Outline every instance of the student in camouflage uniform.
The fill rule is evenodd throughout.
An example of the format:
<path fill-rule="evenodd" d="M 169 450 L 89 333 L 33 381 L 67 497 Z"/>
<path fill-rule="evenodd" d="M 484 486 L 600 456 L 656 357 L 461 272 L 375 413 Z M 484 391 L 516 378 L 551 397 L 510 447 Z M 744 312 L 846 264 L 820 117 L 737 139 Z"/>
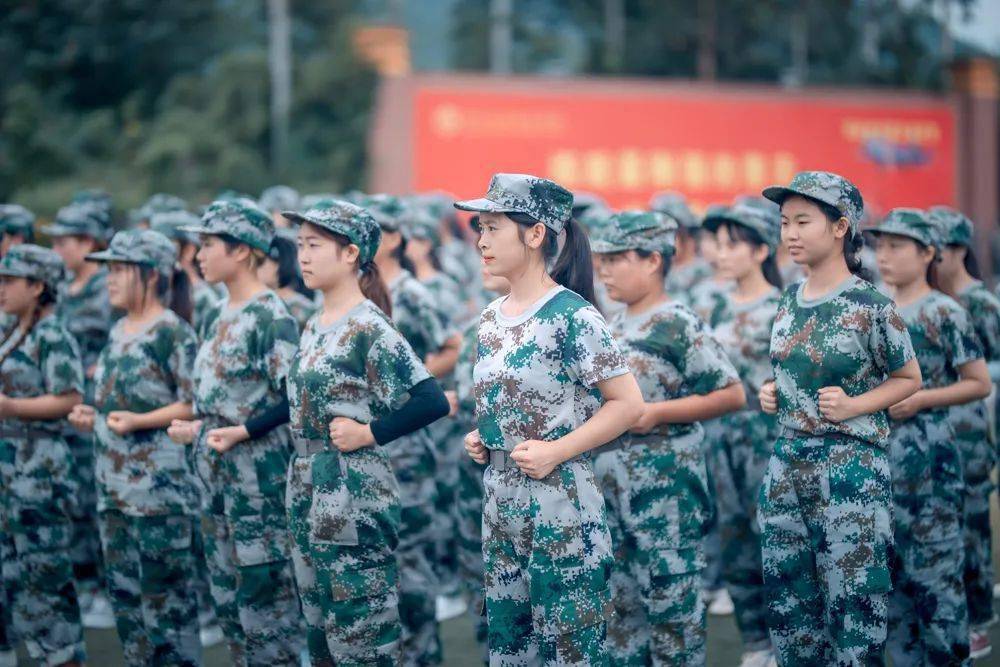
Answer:
<path fill-rule="evenodd" d="M 775 381 L 765 383 L 759 395 L 763 411 L 777 415 L 782 429 L 764 477 L 758 509 L 769 631 L 780 664 L 850 665 L 882 663 L 886 636 L 886 605 L 891 584 L 888 557 L 892 544 L 890 467 L 885 448 L 890 429 L 885 410 L 919 390 L 920 375 L 906 327 L 891 301 L 858 276 L 862 198 L 856 187 L 841 176 L 826 172 L 800 172 L 787 187 L 769 187 L 763 194 L 781 206 L 782 239 L 796 262 L 807 266 L 808 278 L 783 293 L 772 330 L 770 354 Z"/>
<path fill-rule="evenodd" d="M 277 229 L 270 251 L 258 269 L 258 277 L 267 287 L 279 295 L 290 313 L 298 324 L 300 331 L 304 329 L 305 324 L 316 311 L 317 307 L 313 299 L 304 294 L 305 287 L 299 274 L 295 233 L 290 228 Z"/>
<path fill-rule="evenodd" d="M 894 500 L 895 547 L 892 561 L 894 590 L 890 598 L 888 648 L 894 664 L 967 664 L 969 653 L 968 615 L 963 580 L 963 554 L 962 515 L 963 495 L 962 453 L 956 441 L 955 414 L 947 408 L 977 401 L 989 394 L 990 384 L 979 341 L 966 311 L 950 298 L 932 287 L 935 283 L 931 269 L 939 254 L 941 237 L 938 228 L 921 210 L 894 208 L 871 233 L 876 239 L 876 256 L 882 278 L 891 290 L 908 330 L 921 369 L 923 389 L 888 410 L 894 422 L 889 444 Z"/>
<path fill-rule="evenodd" d="M 404 338 L 391 324 L 389 295 L 372 260 L 380 239 L 379 227 L 367 211 L 344 201 L 333 201 L 299 214 L 290 211 L 283 213 L 292 223 L 304 223 L 299 233 L 300 261 L 307 285 L 324 291 L 324 309 L 307 323 L 287 380 L 295 451 L 289 471 L 287 498 L 297 580 L 309 631 L 309 650 L 314 667 L 348 664 L 397 665 L 403 660 L 396 551 L 400 540 L 400 494 L 385 444 L 447 414 L 448 406 L 443 393 Z"/>
<path fill-rule="evenodd" d="M 669 299 L 663 290 L 678 227 L 674 221 L 654 212 L 627 211 L 613 215 L 592 248 L 599 258 L 599 275 L 611 298 L 628 306 L 610 322 L 610 328 L 640 386 L 645 403 L 642 418 L 608 451 L 599 451 L 593 466 L 607 505 L 614 555 L 611 581 L 615 612 L 608 625 L 609 646 L 613 664 L 703 665 L 705 661 L 705 604 L 700 591 L 705 560 L 702 542 L 714 510 L 703 451 L 703 429 L 699 421 L 713 419 L 746 403 L 737 373 L 703 321 L 688 307 Z"/>
<path fill-rule="evenodd" d="M 285 379 L 298 343 L 297 326 L 278 296 L 257 280 L 256 269 L 268 250 L 274 234 L 273 221 L 250 200 L 235 198 L 210 204 L 199 226 L 181 229 L 203 235 L 198 260 L 207 281 L 225 283 L 229 295 L 209 314 L 194 367 L 195 422 L 175 421 L 169 432 L 177 441 L 195 440 L 191 453 L 201 492 L 203 538 L 217 614 L 228 642 L 233 663 L 240 665 L 296 665 L 304 647 L 285 513 L 285 479 L 291 452 L 290 433 L 281 423 L 288 420 Z"/>
<path fill-rule="evenodd" d="M 282 211 L 294 211 L 299 209 L 301 201 L 299 193 L 294 189 L 285 185 L 275 185 L 264 190 L 258 200 L 258 206 L 271 216 L 277 230 L 289 227 L 289 221 L 283 216 Z"/>
<path fill-rule="evenodd" d="M 196 263 L 196 256 L 200 243 L 198 235 L 190 232 L 186 232 L 181 228 L 197 226 L 200 222 L 198 216 L 186 211 L 174 211 L 154 214 L 150 221 L 150 228 L 170 238 L 176 244 L 178 255 L 178 262 L 187 275 L 193 301 L 193 311 L 192 324 L 196 332 L 202 332 L 205 326 L 205 319 L 219 301 L 219 296 L 213 287 L 204 280 Z"/>
<path fill-rule="evenodd" d="M 964 496 L 963 525 L 965 540 L 965 569 L 964 580 L 969 611 L 969 623 L 973 635 L 971 658 L 981 657 L 989 648 L 989 638 L 985 628 L 994 621 L 992 586 L 993 576 L 989 498 L 993 490 L 992 471 L 995 465 L 995 436 L 986 404 L 981 401 L 951 407 L 951 419 L 962 455 L 965 486 Z M 942 259 L 937 270 L 941 290 L 953 298 L 967 311 L 980 342 L 992 383 L 1000 382 L 1000 300 L 982 284 L 972 245 L 973 223 L 959 211 L 945 207 L 934 207 L 929 212 L 930 220 L 937 224 L 943 235 Z"/>
<path fill-rule="evenodd" d="M 712 266 L 700 255 L 699 244 L 701 229 L 700 219 L 691 209 L 683 195 L 676 192 L 661 192 L 651 198 L 649 208 L 666 216 L 676 222 L 678 226 L 675 255 L 672 259 L 671 270 L 667 277 L 666 292 L 686 305 L 691 305 L 693 287 L 712 277 Z"/>
<path fill-rule="evenodd" d="M 780 211 L 772 204 L 773 212 L 757 207 L 738 204 L 707 215 L 703 223 L 705 230 L 715 236 L 718 250 L 718 268 L 721 276 L 735 282 L 734 290 L 727 294 L 725 304 L 712 321 L 714 335 L 733 363 L 742 381 L 749 405 L 744 409 L 724 416 L 719 420 L 719 438 L 710 449 L 710 463 L 716 494 L 716 504 L 721 541 L 723 577 L 732 598 L 745 653 L 741 663 L 742 667 L 762 667 L 774 659 L 766 621 L 766 605 L 761 558 L 761 543 L 757 517 L 757 502 L 763 478 L 778 433 L 776 418 L 760 411 L 756 396 L 764 383 L 772 378 L 769 352 L 771 332 L 781 293 L 781 277 L 776 264 L 776 253 L 780 240 Z"/>
<path fill-rule="evenodd" d="M 442 660 L 435 602 L 441 586 L 433 565 L 442 522 L 438 518 L 438 449 L 429 429 L 422 429 L 391 442 L 387 447 L 400 487 L 402 510 L 402 524 L 398 554 L 400 562 L 400 613 L 403 625 L 403 664 L 437 664 Z M 429 292 L 413 275 L 413 266 L 405 252 L 410 228 L 402 226 L 401 219 L 406 210 L 402 201 L 389 195 L 373 195 L 362 201 L 380 226 L 381 238 L 374 260 L 389 289 L 392 305 L 392 318 L 396 326 L 433 376 L 444 378 L 452 372 L 457 356 L 458 338 L 444 329 L 445 317 Z"/>
<path fill-rule="evenodd" d="M 603 501 L 588 451 L 619 436 L 640 417 L 642 396 L 623 356 L 593 301 L 593 270 L 585 232 L 571 217 L 572 193 L 551 181 L 527 175 L 495 174 L 485 198 L 455 203 L 461 209 L 479 212 L 479 248 L 489 273 L 510 280 L 511 292 L 486 308 L 480 321 L 474 379 L 478 428 L 466 437 L 467 452 L 480 463 L 489 463 L 484 479 L 483 546 L 491 665 L 606 664 L 606 622 L 612 608 L 609 580 L 612 552 Z M 551 275 L 545 265 L 554 259 L 560 270 Z"/>
<path fill-rule="evenodd" d="M 14 204 L 0 204 L 0 258 L 13 246 L 23 243 L 34 243 L 34 231 L 35 217 L 33 213 L 22 206 Z M 5 332 L 16 323 L 16 317 L 0 310 L 0 333 Z"/>
<path fill-rule="evenodd" d="M 111 231 L 110 207 L 102 202 L 88 199 L 89 195 L 57 211 L 54 223 L 41 230 L 52 238 L 53 248 L 63 259 L 70 276 L 61 287 L 56 314 L 76 340 L 81 350 L 85 376 L 85 401 L 91 401 L 93 394 L 93 376 L 98 355 L 107 343 L 109 331 L 114 319 L 107 292 L 107 272 L 103 267 L 86 261 L 86 255 L 97 250 L 107 242 Z M 94 444 L 91 435 L 81 433 L 67 424 L 66 438 L 74 457 L 73 472 L 77 475 L 81 493 L 75 523 L 72 553 L 75 577 L 82 588 L 81 600 L 86 625 L 99 628 L 114 627 L 109 604 L 103 597 L 99 568 L 101 551 L 96 519 L 96 489 L 94 477 Z M 88 612 L 99 611 L 93 619 Z"/>
<path fill-rule="evenodd" d="M 129 227 L 137 229 L 152 229 L 153 219 L 156 215 L 165 213 L 186 212 L 187 204 L 183 199 L 174 195 L 163 193 L 155 193 L 142 206 L 129 212 Z"/>
<path fill-rule="evenodd" d="M 130 665 L 198 665 L 201 661 L 196 594 L 190 584 L 195 576 L 195 554 L 192 547 L 198 509 L 197 490 L 183 447 L 171 441 L 165 432 L 172 420 L 192 418 L 192 367 L 197 348 L 196 338 L 189 323 L 190 305 L 186 276 L 179 269 L 175 275 L 176 249 L 172 241 L 156 231 L 119 231 L 106 251 L 88 255 L 89 261 L 110 263 L 108 282 L 111 305 L 127 313 L 112 329 L 109 342 L 97 360 L 94 406 L 77 405 L 69 419 L 79 430 L 95 432 L 99 519 L 107 582 L 126 661 Z"/>
<path fill-rule="evenodd" d="M 25 642 L 31 658 L 46 666 L 82 664 L 86 656 L 69 550 L 72 543 L 72 509 L 78 498 L 78 479 L 71 471 L 74 461 L 63 437 L 64 419 L 83 395 L 83 373 L 78 345 L 53 312 L 58 288 L 64 276 L 64 264 L 55 252 L 28 243 L 12 247 L 0 261 L 0 309 L 17 316 L 17 325 L 8 331 L 0 344 L 0 567 L 6 600 L 0 606 L 9 625 L 3 633 L 11 639 L 11 629 Z M 8 645 L 5 660 L 10 660 L 12 645 Z"/>

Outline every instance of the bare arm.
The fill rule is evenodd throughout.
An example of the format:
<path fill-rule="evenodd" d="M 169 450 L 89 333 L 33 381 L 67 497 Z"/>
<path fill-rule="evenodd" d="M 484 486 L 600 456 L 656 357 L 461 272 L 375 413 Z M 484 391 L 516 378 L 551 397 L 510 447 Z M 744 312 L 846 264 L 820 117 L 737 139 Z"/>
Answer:
<path fill-rule="evenodd" d="M 461 339 L 460 335 L 456 334 L 447 339 L 441 349 L 436 352 L 427 355 L 425 361 L 425 365 L 430 373 L 437 378 L 442 378 L 447 376 L 453 371 L 458 359 L 460 347 Z"/>
<path fill-rule="evenodd" d="M 986 363 L 981 359 L 966 363 L 958 368 L 960 380 L 948 386 L 930 389 L 921 389 L 911 396 L 890 407 L 890 416 L 894 419 L 906 419 L 923 410 L 959 405 L 982 399 L 989 395 L 991 388 L 989 373 Z"/>
<path fill-rule="evenodd" d="M 698 422 L 713 419 L 727 413 L 742 409 L 746 404 L 746 397 L 742 384 L 738 381 L 727 386 L 704 395 L 694 394 L 673 400 L 645 403 L 645 412 L 633 430 L 644 428 L 646 432 L 659 424 L 682 424 Z"/>
<path fill-rule="evenodd" d="M 135 413 L 135 430 L 161 429 L 168 428 L 174 419 L 181 420 L 191 420 L 193 416 L 193 409 L 191 403 L 183 402 L 176 402 L 146 413 Z"/>
<path fill-rule="evenodd" d="M 3 406 L 0 411 L 5 416 L 12 417 L 28 421 L 52 421 L 67 417 L 74 407 L 82 401 L 82 395 L 77 392 L 69 392 L 64 394 L 50 394 L 29 398 L 15 398 L 3 397 L 2 402 Z"/>
<path fill-rule="evenodd" d="M 854 397 L 847 396 L 841 387 L 826 387 L 819 390 L 819 408 L 824 417 L 834 422 L 840 422 L 857 416 L 877 413 L 911 396 L 919 390 L 922 380 L 918 362 L 912 358 L 903 367 L 892 373 L 886 381 L 869 391 Z"/>

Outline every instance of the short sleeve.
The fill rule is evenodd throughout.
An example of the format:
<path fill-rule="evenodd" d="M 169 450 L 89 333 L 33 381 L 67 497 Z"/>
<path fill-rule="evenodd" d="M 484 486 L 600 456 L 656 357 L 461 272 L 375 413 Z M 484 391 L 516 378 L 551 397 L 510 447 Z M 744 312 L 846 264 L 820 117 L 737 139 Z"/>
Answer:
<path fill-rule="evenodd" d="M 605 380 L 628 373 L 629 369 L 626 360 L 614 339 L 603 316 L 591 305 L 577 310 L 570 315 L 563 348 L 564 363 L 570 376 L 590 389 Z"/>
<path fill-rule="evenodd" d="M 415 324 L 421 333 L 422 338 L 426 343 L 428 352 L 433 353 L 441 349 L 450 334 L 445 324 L 449 317 L 445 310 L 429 298 L 419 298 L 414 305 L 413 315 L 415 319 Z"/>
<path fill-rule="evenodd" d="M 283 393 L 287 376 L 298 347 L 299 334 L 297 321 L 283 307 L 279 310 L 272 311 L 261 317 L 258 354 L 257 358 L 262 360 L 267 378 L 276 392 Z"/>
<path fill-rule="evenodd" d="M 371 390 L 381 405 L 387 409 L 394 409 L 406 393 L 417 384 L 431 377 L 423 363 L 403 337 L 395 329 L 387 328 L 373 342 L 366 356 L 366 375 Z"/>
<path fill-rule="evenodd" d="M 959 307 L 955 307 L 943 323 L 942 329 L 943 345 L 947 351 L 951 365 L 956 368 L 976 360 L 983 358 L 983 350 L 967 311 Z"/>
<path fill-rule="evenodd" d="M 187 326 L 180 326 L 175 329 L 175 339 L 173 348 L 167 362 L 167 366 L 175 385 L 175 397 L 178 402 L 192 403 L 194 399 L 193 378 L 193 370 L 194 360 L 197 353 L 197 341 L 193 330 Z"/>
<path fill-rule="evenodd" d="M 689 393 L 703 395 L 722 389 L 739 381 L 739 376 L 730 359 L 717 340 L 710 332 L 705 324 L 699 320 L 692 319 L 686 328 L 686 341 L 685 367 L 682 371 Z"/>
<path fill-rule="evenodd" d="M 53 395 L 60 395 L 72 392 L 84 393 L 84 374 L 80 349 L 74 338 L 63 329 L 50 329 L 43 332 L 39 352 L 39 365 L 43 375 L 46 393 Z"/>
<path fill-rule="evenodd" d="M 875 364 L 889 374 L 899 370 L 915 357 L 909 333 L 904 321 L 898 312 L 894 303 L 890 302 L 874 311 L 869 348 Z"/>

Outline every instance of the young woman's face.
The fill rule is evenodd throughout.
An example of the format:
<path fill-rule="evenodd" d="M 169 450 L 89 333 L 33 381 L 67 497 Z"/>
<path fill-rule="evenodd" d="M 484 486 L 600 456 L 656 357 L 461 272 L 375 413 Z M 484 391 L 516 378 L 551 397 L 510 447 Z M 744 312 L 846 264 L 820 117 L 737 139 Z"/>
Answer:
<path fill-rule="evenodd" d="M 875 238 L 876 242 L 875 249 L 877 264 L 881 277 L 886 284 L 895 287 L 907 286 L 926 279 L 927 269 L 934 256 L 934 249 L 921 245 L 911 238 L 892 234 L 878 234 Z"/>
<path fill-rule="evenodd" d="M 433 251 L 433 243 L 426 239 L 412 238 L 407 242 L 406 255 L 414 262 L 420 262 L 425 261 L 429 258 Z"/>
<path fill-rule="evenodd" d="M 967 250 L 964 246 L 956 245 L 943 246 L 941 253 L 941 259 L 937 266 L 938 275 L 942 280 L 951 281 L 961 274 L 964 270 L 964 262 Z"/>
<path fill-rule="evenodd" d="M 698 245 L 701 255 L 713 268 L 717 268 L 717 259 L 718 251 L 716 239 L 712 234 L 702 233 L 699 238 Z"/>
<path fill-rule="evenodd" d="M 376 263 L 380 263 L 392 257 L 399 246 L 402 242 L 402 236 L 400 232 L 396 231 L 388 231 L 383 228 L 379 245 L 376 251 L 375 258 Z"/>
<path fill-rule="evenodd" d="M 247 260 L 247 251 L 243 248 L 237 247 L 230 252 L 221 238 L 211 235 L 203 235 L 201 247 L 196 256 L 201 272 L 205 280 L 210 283 L 226 282 L 238 273 L 241 267 Z"/>
<path fill-rule="evenodd" d="M 86 255 L 96 250 L 96 243 L 92 238 L 77 236 L 57 236 L 52 239 L 52 247 L 55 252 L 60 255 L 69 271 L 75 273 L 81 269 L 86 261 Z"/>
<path fill-rule="evenodd" d="M 723 225 L 716 230 L 715 237 L 717 252 L 716 264 L 719 277 L 728 280 L 742 280 L 751 275 L 755 271 L 761 271 L 761 265 L 767 258 L 767 246 L 753 244 L 734 238 L 727 227 Z"/>
<path fill-rule="evenodd" d="M 18 234 L 3 233 L 0 237 L 0 257 L 1 257 L 7 254 L 11 247 L 24 243 L 25 241 L 24 237 Z"/>
<path fill-rule="evenodd" d="M 806 266 L 814 266 L 842 248 L 844 236 L 849 232 L 849 223 L 843 218 L 832 224 L 817 204 L 796 194 L 786 198 L 781 206 L 781 238 L 794 262 Z"/>
<path fill-rule="evenodd" d="M 647 295 L 657 282 L 662 282 L 660 268 L 655 253 L 641 258 L 633 249 L 625 252 L 603 254 L 597 255 L 597 275 L 607 289 L 609 298 L 627 304 L 635 303 Z"/>
<path fill-rule="evenodd" d="M 481 213 L 480 218 L 480 235 L 478 241 L 478 246 L 486 271 L 493 275 L 509 279 L 519 274 L 527 267 L 531 259 L 531 253 L 539 251 L 544 240 L 545 233 L 543 225 L 538 224 L 531 228 L 524 228 L 523 237 L 519 233 L 519 225 L 505 215 L 498 213 Z"/>
<path fill-rule="evenodd" d="M 357 269 L 358 247 L 353 245 L 343 247 L 327 235 L 320 232 L 312 224 L 304 223 L 301 228 L 297 238 L 298 250 L 298 260 L 303 280 L 308 288 L 322 291 L 333 287 L 345 280 L 357 279 Z"/>
<path fill-rule="evenodd" d="M 258 279 L 270 289 L 275 290 L 279 288 L 278 273 L 278 263 L 274 260 L 268 257 L 258 266 L 257 271 Z"/>
<path fill-rule="evenodd" d="M 0 309 L 9 314 L 20 316 L 26 315 L 30 309 L 34 307 L 43 289 L 43 285 L 39 282 L 18 277 L 6 276 L 0 276 Z"/>
<path fill-rule="evenodd" d="M 110 303 L 113 307 L 125 310 L 129 310 L 131 303 L 135 300 L 132 295 L 141 290 L 139 284 L 139 273 L 135 266 L 127 263 L 111 262 L 108 266 L 108 272 L 107 285 Z"/>

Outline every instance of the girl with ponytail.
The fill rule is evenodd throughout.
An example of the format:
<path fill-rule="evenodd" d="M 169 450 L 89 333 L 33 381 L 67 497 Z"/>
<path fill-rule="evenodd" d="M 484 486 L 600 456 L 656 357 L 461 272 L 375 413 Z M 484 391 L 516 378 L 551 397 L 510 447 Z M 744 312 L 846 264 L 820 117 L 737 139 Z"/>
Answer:
<path fill-rule="evenodd" d="M 323 308 L 307 322 L 287 378 L 294 451 L 287 482 L 287 505 L 298 589 L 307 624 L 308 647 L 313 664 L 400 664 L 407 636 L 400 619 L 406 609 L 397 593 L 406 562 L 396 548 L 405 549 L 406 511 L 400 501 L 400 486 L 411 484 L 433 485 L 433 478 L 395 480 L 387 444 L 414 433 L 447 414 L 449 405 L 440 386 L 390 319 L 390 298 L 374 260 L 382 231 L 367 210 L 346 202 L 329 200 L 302 213 L 283 212 L 290 223 L 299 225 L 298 256 L 305 285 L 323 293 Z M 419 459 L 423 450 L 410 453 Z"/>
<path fill-rule="evenodd" d="M 455 203 L 458 209 L 480 212 L 478 244 L 487 272 L 510 281 L 510 293 L 489 305 L 482 314 L 478 334 L 478 354 L 474 369 L 474 389 L 478 429 L 466 435 L 466 450 L 475 461 L 488 465 L 484 474 L 483 546 L 490 660 L 497 663 L 526 664 L 602 663 L 608 660 L 605 638 L 611 601 L 608 575 L 612 561 L 611 542 L 600 488 L 596 482 L 589 452 L 619 436 L 641 416 L 642 395 L 602 316 L 593 303 L 593 273 L 588 239 L 571 217 L 573 194 L 550 180 L 520 174 L 495 174 L 485 198 Z"/>
<path fill-rule="evenodd" d="M 108 292 L 110 304 L 126 314 L 112 327 L 108 343 L 97 359 L 93 405 L 77 405 L 69 419 L 78 430 L 95 433 L 99 525 L 110 597 L 127 664 L 144 665 L 163 659 L 176 664 L 198 664 L 201 658 L 196 594 L 191 587 L 176 584 L 194 579 L 197 565 L 192 541 L 198 518 L 198 503 L 193 474 L 183 449 L 169 439 L 166 430 L 175 419 L 189 420 L 193 414 L 192 368 L 197 349 L 196 336 L 188 320 L 191 315 L 189 284 L 177 264 L 177 251 L 171 240 L 156 231 L 133 230 L 116 233 L 108 250 L 87 255 L 88 261 L 108 264 Z M 172 627 L 171 633 L 162 633 L 162 627 Z"/>
<path fill-rule="evenodd" d="M 84 377 L 79 346 L 54 313 L 56 290 L 64 275 L 64 263 L 55 252 L 35 245 L 23 244 L 11 247 L 0 261 L 0 308 L 17 320 L 0 341 L 0 513 L 4 518 L 4 529 L 0 534 L 0 564 L 3 580 L 18 582 L 2 605 L 13 602 L 13 615 L 6 609 L 0 622 L 8 622 L 13 616 L 13 627 L 0 629 L 3 636 L 20 636 L 33 660 L 50 665 L 80 665 L 85 661 L 85 649 L 70 551 L 74 510 L 79 497 L 78 478 L 72 473 L 73 459 L 64 436 L 65 418 L 82 398 Z M 12 650 L 0 657 L 14 658 Z"/>

